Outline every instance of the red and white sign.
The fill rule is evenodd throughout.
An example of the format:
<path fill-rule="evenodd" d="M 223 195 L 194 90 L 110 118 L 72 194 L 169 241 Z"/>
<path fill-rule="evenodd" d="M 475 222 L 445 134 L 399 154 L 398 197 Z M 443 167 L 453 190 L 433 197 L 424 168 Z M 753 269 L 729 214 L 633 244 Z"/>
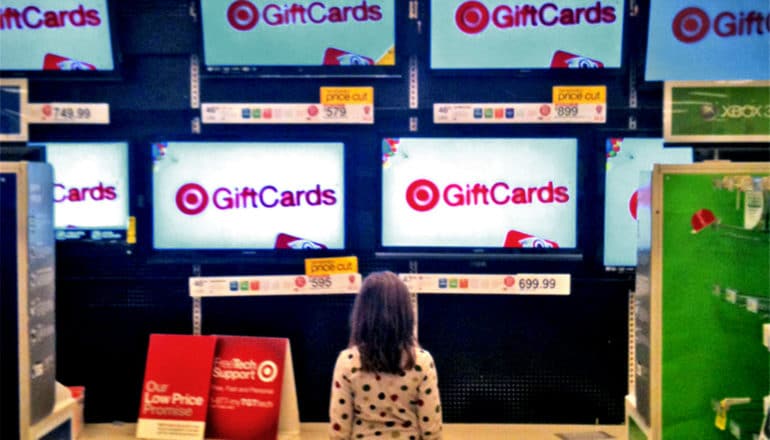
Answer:
<path fill-rule="evenodd" d="M 288 416 L 297 412 L 289 344 L 289 339 L 233 336 L 219 336 L 213 370 L 206 437 L 211 438 L 234 440 L 275 440 L 279 431 L 279 420 L 284 412 Z M 288 392 L 284 396 L 284 387 L 289 387 Z M 293 399 L 293 404 L 286 404 Z"/>
<path fill-rule="evenodd" d="M 141 438 L 177 440 L 184 439 L 203 439 L 209 402 L 209 392 L 217 338 L 213 336 L 201 336 L 153 334 L 150 338 L 139 412 L 136 437 Z"/>

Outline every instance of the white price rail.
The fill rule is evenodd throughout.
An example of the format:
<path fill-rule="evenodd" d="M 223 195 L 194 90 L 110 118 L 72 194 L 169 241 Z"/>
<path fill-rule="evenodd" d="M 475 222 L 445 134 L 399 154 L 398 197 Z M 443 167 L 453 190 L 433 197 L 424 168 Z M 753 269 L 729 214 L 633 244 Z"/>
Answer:
<path fill-rule="evenodd" d="M 374 124 L 374 104 L 356 104 L 346 103 L 329 105 L 320 103 L 203 103 L 201 107 L 201 119 L 204 124 Z"/>
<path fill-rule="evenodd" d="M 318 276 L 294 275 L 268 276 L 233 276 L 211 277 L 189 277 L 189 293 L 192 298 L 207 297 L 262 296 L 321 294 L 338 294 L 357 293 L 361 285 L 361 274 L 342 274 Z"/>
<path fill-rule="evenodd" d="M 110 124 L 109 103 L 30 103 L 28 106 L 28 122 L 42 124 Z"/>
<path fill-rule="evenodd" d="M 467 294 L 503 294 L 526 295 L 569 295 L 571 290 L 571 274 L 504 274 L 488 275 L 466 274 L 399 274 L 400 278 L 406 283 L 412 293 Z"/>
<path fill-rule="evenodd" d="M 435 103 L 433 107 L 434 123 L 439 124 L 516 124 L 525 123 L 529 124 L 538 123 L 596 123 L 601 124 L 606 122 L 607 110 L 605 104 L 564 104 L 542 103 Z"/>

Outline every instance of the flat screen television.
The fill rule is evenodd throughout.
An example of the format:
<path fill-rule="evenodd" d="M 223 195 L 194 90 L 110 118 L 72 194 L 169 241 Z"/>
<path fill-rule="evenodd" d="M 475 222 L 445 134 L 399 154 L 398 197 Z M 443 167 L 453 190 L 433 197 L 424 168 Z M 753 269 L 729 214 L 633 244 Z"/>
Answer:
<path fill-rule="evenodd" d="M 770 75 L 770 25 L 768 3 L 762 0 L 698 0 L 651 0 L 650 4 L 645 73 L 644 81 L 666 81 L 767 80 Z"/>
<path fill-rule="evenodd" d="M 652 138 L 614 137 L 606 139 L 605 149 L 606 153 L 605 194 L 604 209 L 604 235 L 603 260 L 605 267 L 635 267 L 637 260 L 637 211 L 640 205 L 649 205 L 649 201 L 644 196 L 640 197 L 640 173 L 652 171 L 654 164 L 685 164 L 693 162 L 693 150 L 689 147 L 664 147 L 663 138 Z"/>
<path fill-rule="evenodd" d="M 625 0 L 564 0 L 558 3 L 542 0 L 519 4 L 497 0 L 430 0 L 430 68 L 435 69 L 526 69 L 612 69 L 621 67 Z"/>
<path fill-rule="evenodd" d="M 26 76 L 36 78 L 101 78 L 116 75 L 116 49 L 113 20 L 109 0 L 38 0 L 33 2 L 28 0 L 4 0 L 0 7 L 0 73 L 4 76 Z"/>
<path fill-rule="evenodd" d="M 204 73 L 267 76 L 364 76 L 393 75 L 397 74 L 397 24 L 404 13 L 396 0 L 301 0 L 290 3 L 275 2 L 268 0 L 236 0 L 232 1 L 200 1 L 202 34 Z"/>
<path fill-rule="evenodd" d="M 128 227 L 130 211 L 128 142 L 47 142 L 30 145 L 44 148 L 46 161 L 53 166 L 54 174 L 54 220 L 55 236 L 57 240 L 88 241 L 98 242 L 125 241 Z"/>
<path fill-rule="evenodd" d="M 340 142 L 284 142 L 159 141 L 151 143 L 152 163 L 152 242 L 155 250 L 319 251 L 345 249 L 345 176 L 344 167 L 345 145 Z"/>
<path fill-rule="evenodd" d="M 578 182 L 577 169 L 577 140 L 573 138 L 431 138 L 404 137 L 383 139 L 381 186 L 381 249 L 385 252 L 409 252 L 420 251 L 452 253 L 463 252 L 496 255 L 532 252 L 557 254 L 566 250 L 574 253 L 578 246 L 577 231 Z"/>

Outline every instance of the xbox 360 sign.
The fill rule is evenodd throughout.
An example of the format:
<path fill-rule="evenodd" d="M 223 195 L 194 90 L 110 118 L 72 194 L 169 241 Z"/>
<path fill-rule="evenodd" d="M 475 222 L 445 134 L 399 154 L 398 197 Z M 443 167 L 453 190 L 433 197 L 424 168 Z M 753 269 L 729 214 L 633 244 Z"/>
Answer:
<path fill-rule="evenodd" d="M 666 82 L 664 97 L 664 139 L 668 142 L 770 142 L 770 81 L 743 81 L 739 82 Z"/>

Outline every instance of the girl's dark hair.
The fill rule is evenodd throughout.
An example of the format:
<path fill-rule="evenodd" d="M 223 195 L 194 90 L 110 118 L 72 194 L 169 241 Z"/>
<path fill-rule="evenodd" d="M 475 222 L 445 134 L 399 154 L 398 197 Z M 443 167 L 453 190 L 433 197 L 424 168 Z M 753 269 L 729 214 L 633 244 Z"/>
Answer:
<path fill-rule="evenodd" d="M 360 292 L 356 298 L 351 317 L 350 345 L 358 347 L 361 357 L 361 369 L 365 371 L 398 374 L 413 367 L 415 363 L 415 348 L 417 343 L 414 334 L 414 313 L 409 292 L 405 284 L 392 272 L 385 271 L 372 273 L 364 279 Z"/>

